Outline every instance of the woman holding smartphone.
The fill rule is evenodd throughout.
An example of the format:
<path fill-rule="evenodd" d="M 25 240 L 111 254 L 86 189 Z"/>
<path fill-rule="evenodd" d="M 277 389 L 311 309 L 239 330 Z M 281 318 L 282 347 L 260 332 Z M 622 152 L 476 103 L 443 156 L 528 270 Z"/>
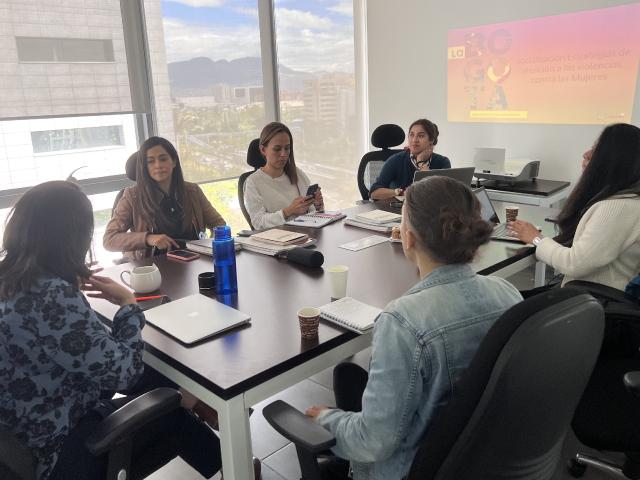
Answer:
<path fill-rule="evenodd" d="M 205 236 L 205 229 L 225 225 L 225 221 L 208 200 L 198 185 L 184 180 L 177 151 L 169 141 L 160 137 L 151 137 L 143 143 L 139 151 L 136 169 L 136 186 L 127 188 L 117 205 L 106 228 L 103 241 L 105 249 L 112 251 L 122 251 L 128 259 L 137 259 L 159 252 L 184 247 L 177 240 L 194 240 Z"/>
<path fill-rule="evenodd" d="M 74 183 L 57 181 L 40 184 L 25 193 L 12 210 L 3 237 L 3 257 L 0 263 L 0 426 L 14 434 L 31 449 L 35 457 L 38 480 L 86 479 L 105 478 L 106 458 L 92 456 L 84 442 L 103 418 L 132 400 L 133 396 L 112 399 L 114 392 L 129 389 L 144 392 L 138 387 L 149 373 L 142 362 L 143 343 L 140 333 L 146 321 L 131 292 L 109 278 L 96 275 L 85 264 L 93 232 L 93 213 L 91 203 Z M 205 477 L 210 478 L 221 468 L 220 442 L 212 430 L 189 411 L 180 408 L 147 425 L 133 437 L 132 479 L 143 478 L 178 455 Z M 106 327 L 91 308 L 81 290 L 120 306 L 114 317 L 111 330 Z"/>
<path fill-rule="evenodd" d="M 283 123 L 273 122 L 264 127 L 260 136 L 260 151 L 266 160 L 266 164 L 248 177 L 244 186 L 244 201 L 254 229 L 263 229 L 281 225 L 291 218 L 311 212 L 324 210 L 323 199 L 320 188 L 316 185 L 311 185 L 308 176 L 295 165 L 292 136 L 290 130 Z"/>

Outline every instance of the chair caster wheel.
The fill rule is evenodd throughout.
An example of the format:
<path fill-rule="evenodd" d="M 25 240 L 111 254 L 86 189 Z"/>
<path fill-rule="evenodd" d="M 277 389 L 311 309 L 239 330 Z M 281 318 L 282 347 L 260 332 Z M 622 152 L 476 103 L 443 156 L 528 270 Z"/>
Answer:
<path fill-rule="evenodd" d="M 575 478 L 579 478 L 583 477 L 587 469 L 587 465 L 578 462 L 573 458 L 567 462 L 568 471 L 571 476 Z"/>

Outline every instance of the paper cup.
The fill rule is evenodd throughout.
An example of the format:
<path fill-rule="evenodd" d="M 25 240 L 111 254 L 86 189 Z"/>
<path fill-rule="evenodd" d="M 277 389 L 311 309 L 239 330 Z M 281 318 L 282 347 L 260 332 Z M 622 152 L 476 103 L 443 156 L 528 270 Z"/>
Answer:
<path fill-rule="evenodd" d="M 348 273 L 349 267 L 342 265 L 336 265 L 332 266 L 328 266 L 326 270 L 329 274 L 330 281 L 331 287 L 331 298 L 337 299 L 345 297 L 347 293 L 347 283 Z"/>
<path fill-rule="evenodd" d="M 519 207 L 510 205 L 505 207 L 505 211 L 506 217 L 507 222 L 512 222 L 516 220 L 518 216 L 519 211 Z"/>
<path fill-rule="evenodd" d="M 312 338 L 316 338 L 318 335 L 318 331 L 320 316 L 320 309 L 313 307 L 302 307 L 297 313 L 302 337 L 307 339 Z"/>

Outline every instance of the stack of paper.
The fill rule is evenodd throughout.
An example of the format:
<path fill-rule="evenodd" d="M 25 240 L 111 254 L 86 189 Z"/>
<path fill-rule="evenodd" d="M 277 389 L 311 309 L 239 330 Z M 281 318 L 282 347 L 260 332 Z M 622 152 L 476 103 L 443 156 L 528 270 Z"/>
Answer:
<path fill-rule="evenodd" d="M 400 214 L 395 213 L 382 210 L 367 211 L 369 212 L 360 213 L 355 215 L 355 220 L 366 223 L 377 225 L 381 225 L 396 222 L 400 222 L 401 218 Z"/>
<path fill-rule="evenodd" d="M 344 224 L 375 231 L 386 233 L 390 233 L 393 227 L 398 225 L 401 219 L 401 215 L 396 213 L 379 210 L 375 210 L 358 214 L 353 217 L 348 217 Z"/>
<path fill-rule="evenodd" d="M 301 243 L 282 245 L 270 244 L 266 242 L 257 241 L 251 237 L 235 237 L 236 244 L 240 244 L 244 250 L 267 255 L 274 256 L 278 253 L 298 247 L 305 247 L 315 243 L 314 239 L 308 238 Z"/>
<path fill-rule="evenodd" d="M 302 243 L 308 239 L 308 235 L 306 234 L 279 229 L 272 229 L 266 231 L 254 234 L 249 237 L 252 240 L 272 245 L 283 246 Z"/>

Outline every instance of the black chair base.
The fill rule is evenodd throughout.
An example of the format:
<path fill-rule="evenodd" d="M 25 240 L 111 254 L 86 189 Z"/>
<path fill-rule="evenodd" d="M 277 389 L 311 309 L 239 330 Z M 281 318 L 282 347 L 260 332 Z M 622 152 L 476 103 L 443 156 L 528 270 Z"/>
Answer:
<path fill-rule="evenodd" d="M 640 455 L 636 453 L 627 453 L 624 465 L 619 465 L 615 463 L 585 454 L 577 453 L 575 457 L 569 461 L 568 469 L 571 476 L 575 478 L 579 478 L 583 476 L 587 467 L 593 467 L 611 476 L 611 478 L 624 480 L 629 479 L 636 480 L 640 480 Z"/>

